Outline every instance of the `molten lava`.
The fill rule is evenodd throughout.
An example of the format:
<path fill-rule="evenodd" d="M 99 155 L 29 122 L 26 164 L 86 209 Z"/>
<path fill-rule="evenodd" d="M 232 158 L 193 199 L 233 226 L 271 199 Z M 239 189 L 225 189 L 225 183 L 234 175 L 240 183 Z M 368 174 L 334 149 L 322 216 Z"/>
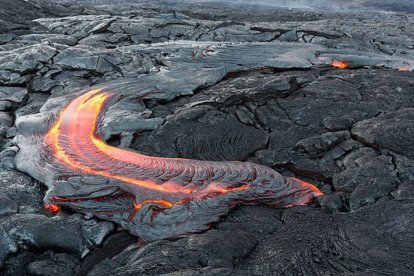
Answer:
<path fill-rule="evenodd" d="M 49 203 L 51 204 L 45 204 L 44 207 L 47 211 L 48 210 L 54 214 L 60 211 L 60 207 L 57 205 L 53 203 Z"/>
<path fill-rule="evenodd" d="M 331 63 L 329 64 L 333 67 L 341 69 L 345 69 L 349 68 L 349 62 L 347 61 L 340 61 L 333 59 Z"/>
<path fill-rule="evenodd" d="M 119 223 L 133 233 L 147 240 L 180 236 L 204 230 L 213 222 L 239 204 L 246 203 L 263 203 L 277 207 L 288 207 L 308 204 L 313 198 L 322 194 L 315 186 L 294 178 L 284 177 L 268 167 L 245 162 L 219 162 L 145 156 L 139 153 L 110 146 L 103 141 L 98 132 L 100 118 L 111 101 L 117 99 L 116 93 L 110 93 L 96 88 L 72 100 L 60 113 L 55 122 L 44 137 L 44 150 L 53 174 L 58 170 L 65 174 L 70 172 L 107 180 L 98 185 L 90 185 L 82 181 L 74 186 L 57 186 L 48 192 L 45 207 L 53 212 L 57 212 L 61 206 L 67 207 Z M 61 185 L 59 176 L 55 176 L 54 185 Z"/>
<path fill-rule="evenodd" d="M 400 66 L 399 71 L 414 71 L 413 67 L 410 65 L 405 65 L 401 67 Z"/>

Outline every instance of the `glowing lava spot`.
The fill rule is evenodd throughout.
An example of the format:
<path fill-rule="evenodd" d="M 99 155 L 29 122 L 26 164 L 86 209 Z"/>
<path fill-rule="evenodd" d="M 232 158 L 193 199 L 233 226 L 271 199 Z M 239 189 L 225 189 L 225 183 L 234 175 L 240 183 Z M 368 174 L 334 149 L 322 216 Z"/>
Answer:
<path fill-rule="evenodd" d="M 349 68 L 349 62 L 347 61 L 340 61 L 333 59 L 330 64 L 333 67 L 341 69 L 345 69 Z"/>
<path fill-rule="evenodd" d="M 207 229 L 210 223 L 214 222 L 240 204 L 264 203 L 271 206 L 283 208 L 311 203 L 314 198 L 323 194 L 315 186 L 295 178 L 284 177 L 268 167 L 252 163 L 231 161 L 220 162 L 146 156 L 136 152 L 110 146 L 103 141 L 98 132 L 99 122 L 110 102 L 118 99 L 115 93 L 106 92 L 100 89 L 94 89 L 74 99 L 62 110 L 45 136 L 43 146 L 50 171 L 41 170 L 46 176 L 55 175 L 47 186 L 51 187 L 45 199 L 47 209 L 56 212 L 62 207 L 66 207 L 118 223 L 144 240 L 153 240 L 181 236 Z M 92 177 L 106 180 L 97 185 L 89 185 L 79 178 L 76 183 L 66 184 L 59 179 L 69 174 Z"/>
<path fill-rule="evenodd" d="M 414 71 L 413 67 L 410 65 L 405 65 L 401 67 L 400 66 L 399 71 Z"/>
<path fill-rule="evenodd" d="M 45 204 L 44 207 L 47 211 L 48 210 L 54 214 L 59 212 L 60 211 L 60 207 L 57 205 L 53 203 L 48 203 L 50 204 Z"/>

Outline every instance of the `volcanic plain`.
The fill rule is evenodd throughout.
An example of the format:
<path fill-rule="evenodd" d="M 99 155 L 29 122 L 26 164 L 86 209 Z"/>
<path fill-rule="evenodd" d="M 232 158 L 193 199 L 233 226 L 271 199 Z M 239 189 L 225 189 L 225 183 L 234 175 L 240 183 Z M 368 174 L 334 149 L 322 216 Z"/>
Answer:
<path fill-rule="evenodd" d="M 401 12 L 311 11 L 251 5 L 155 1 L 47 1 L 0 0 L 0 275 L 336 275 L 414 275 L 414 14 Z M 304 206 L 274 208 L 249 199 L 247 205 L 235 204 L 230 212 L 208 221 L 208 225 L 185 235 L 174 235 L 178 225 L 165 219 L 161 232 L 138 234 L 116 220 L 100 213 L 123 210 L 124 203 L 131 199 L 127 191 L 109 194 L 106 175 L 95 177 L 53 166 L 51 161 L 38 153 L 46 146 L 41 142 L 57 115 L 72 99 L 94 89 L 120 94 L 101 116 L 97 131 L 105 144 L 155 157 L 181 158 L 210 161 L 242 161 L 269 167 L 288 179 L 293 177 L 312 184 L 323 193 Z M 59 192 L 75 194 L 78 189 L 83 191 L 78 201 L 52 202 L 59 190 L 58 180 L 74 189 Z M 86 191 L 107 182 L 105 189 Z M 92 193 L 95 200 L 91 213 L 84 209 L 92 204 Z M 205 213 L 195 213 L 199 222 Z M 95 158 L 85 149 L 86 157 Z M 183 226 L 187 217 L 180 216 Z"/>

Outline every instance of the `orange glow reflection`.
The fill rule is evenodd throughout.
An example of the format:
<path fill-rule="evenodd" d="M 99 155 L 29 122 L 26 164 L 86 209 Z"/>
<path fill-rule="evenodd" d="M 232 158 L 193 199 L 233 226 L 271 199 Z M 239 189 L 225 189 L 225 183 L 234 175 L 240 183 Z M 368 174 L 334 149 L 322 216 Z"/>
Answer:
<path fill-rule="evenodd" d="M 164 207 L 165 208 L 170 208 L 174 205 L 170 202 L 165 200 L 146 200 L 140 203 L 134 203 L 133 205 L 135 210 L 137 210 L 141 209 L 143 205 L 150 203 L 160 205 Z"/>
<path fill-rule="evenodd" d="M 329 64 L 333 67 L 341 69 L 345 69 L 349 68 L 349 62 L 347 61 L 340 61 L 333 59 L 331 63 Z"/>
<path fill-rule="evenodd" d="M 51 204 L 45 204 L 44 207 L 47 211 L 48 210 L 53 213 L 56 213 L 60 211 L 60 207 L 57 205 L 53 203 L 49 203 Z"/>
<path fill-rule="evenodd" d="M 399 71 L 414 71 L 413 67 L 410 65 L 405 65 L 401 67 L 400 66 Z"/>

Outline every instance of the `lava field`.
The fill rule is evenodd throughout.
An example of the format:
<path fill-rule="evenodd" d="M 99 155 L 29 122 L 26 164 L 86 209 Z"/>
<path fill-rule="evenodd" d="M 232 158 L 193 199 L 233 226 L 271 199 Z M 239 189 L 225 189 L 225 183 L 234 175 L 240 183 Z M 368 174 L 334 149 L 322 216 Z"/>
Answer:
<path fill-rule="evenodd" d="M 414 275 L 414 28 L 414 3 L 407 1 L 379 4 L 372 1 L 344 1 L 332 7 L 322 1 L 312 9 L 301 7 L 277 7 L 234 1 L 215 2 L 166 0 L 159 1 L 57 0 L 0 0 L 0 275 L 170 275 Z"/>

